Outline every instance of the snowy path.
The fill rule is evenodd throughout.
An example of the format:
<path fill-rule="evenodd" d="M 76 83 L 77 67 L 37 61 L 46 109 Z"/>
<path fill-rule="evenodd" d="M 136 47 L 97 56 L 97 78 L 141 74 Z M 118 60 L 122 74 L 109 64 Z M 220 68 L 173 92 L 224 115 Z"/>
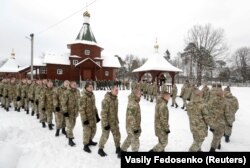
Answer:
<path fill-rule="evenodd" d="M 112 134 L 104 149 L 109 156 L 102 158 L 97 154 L 98 147 L 91 147 L 92 153 L 90 154 L 83 152 L 82 137 L 82 128 L 79 116 L 74 130 L 76 146 L 72 147 L 68 146 L 66 137 L 62 135 L 56 138 L 55 135 L 55 130 L 49 132 L 48 128 L 44 129 L 35 117 L 30 115 L 26 115 L 24 111 L 17 113 L 11 108 L 10 112 L 5 112 L 1 107 L 0 112 L 0 168 L 8 168 L 12 167 L 19 168 L 75 168 L 100 167 L 105 168 L 116 167 L 120 167 L 120 160 L 116 157 Z M 249 135 L 250 124 L 249 120 L 250 114 L 248 106 L 249 104 L 249 100 L 250 88 L 232 88 L 233 95 L 236 95 L 240 103 L 240 109 L 237 113 L 230 144 L 226 144 L 223 138 L 221 151 L 250 151 L 250 133 Z M 189 129 L 189 122 L 186 112 L 179 108 L 177 109 L 171 107 L 169 102 L 170 118 L 170 126 L 171 132 L 169 136 L 169 143 L 165 151 L 187 151 L 192 142 L 192 136 Z M 142 98 L 141 102 L 142 120 L 142 132 L 140 140 L 141 144 L 140 151 L 147 151 L 153 147 L 156 143 L 157 139 L 154 134 L 154 109 L 155 103 L 149 103 Z M 120 129 L 122 138 L 121 144 L 126 137 L 125 124 L 125 115 L 127 103 L 127 97 L 130 92 L 128 91 L 120 91 L 119 96 L 119 109 Z M 103 90 L 95 93 L 97 106 L 100 114 L 101 106 L 101 102 L 105 93 Z M 209 131 L 209 135 L 204 143 L 202 147 L 203 151 L 208 151 L 210 148 L 210 144 L 212 135 Z M 101 135 L 100 123 L 99 123 L 94 141 L 98 142 Z M 180 98 L 176 98 L 180 107 L 182 103 Z"/>

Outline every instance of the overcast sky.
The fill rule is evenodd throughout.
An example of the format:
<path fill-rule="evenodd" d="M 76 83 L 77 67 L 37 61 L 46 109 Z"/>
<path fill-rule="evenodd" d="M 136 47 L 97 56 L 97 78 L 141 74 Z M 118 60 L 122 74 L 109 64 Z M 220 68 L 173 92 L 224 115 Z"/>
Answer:
<path fill-rule="evenodd" d="M 198 24 L 204 25 L 210 23 L 215 28 L 224 28 L 226 39 L 231 52 L 240 47 L 245 46 L 250 46 L 250 0 L 95 0 L 97 1 L 87 8 L 91 16 L 90 21 L 91 27 L 97 41 L 104 49 L 104 53 L 112 55 L 118 54 L 123 57 L 127 54 L 133 54 L 140 57 L 149 57 L 154 51 L 153 46 L 157 37 L 161 54 L 168 49 L 173 57 L 185 47 L 184 39 L 189 29 Z M 84 7 L 86 3 L 90 4 L 94 0 L 9 0 L 0 0 L 0 16 L 1 20 L 0 39 L 0 58 L 9 57 L 12 48 L 15 49 L 17 60 L 22 64 L 29 64 L 30 54 L 30 42 L 26 37 L 31 33 L 35 33 L 35 56 L 38 56 L 47 51 L 53 51 L 59 53 L 69 52 L 66 45 L 70 42 L 74 41 L 83 23 L 83 19 L 82 15 L 84 9 L 72 17 L 60 24 L 46 31 L 40 32 L 55 23 Z"/>

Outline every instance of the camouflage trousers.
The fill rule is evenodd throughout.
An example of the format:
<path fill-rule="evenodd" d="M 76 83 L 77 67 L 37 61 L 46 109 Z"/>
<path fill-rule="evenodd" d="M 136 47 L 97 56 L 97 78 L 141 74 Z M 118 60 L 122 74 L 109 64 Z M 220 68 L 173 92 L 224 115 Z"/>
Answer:
<path fill-rule="evenodd" d="M 1 103 L 4 107 L 5 102 L 4 101 L 4 97 L 2 95 L 1 99 Z"/>
<path fill-rule="evenodd" d="M 176 96 L 172 96 L 172 105 L 173 107 L 176 103 L 177 105 L 176 100 Z"/>
<path fill-rule="evenodd" d="M 118 125 L 116 126 L 111 126 L 111 129 L 107 130 L 106 131 L 103 127 L 102 129 L 102 133 L 99 143 L 99 148 L 102 149 L 104 148 L 104 146 L 106 143 L 109 137 L 110 132 L 110 130 L 113 135 L 113 137 L 116 149 L 118 147 L 120 147 L 120 143 L 121 135 L 119 130 L 119 126 Z"/>
<path fill-rule="evenodd" d="M 18 106 L 15 96 L 14 98 L 13 96 L 12 100 L 14 107 L 17 108 Z"/>
<path fill-rule="evenodd" d="M 216 126 L 214 129 L 213 135 L 213 139 L 211 145 L 211 147 L 215 148 L 216 150 L 219 145 L 221 140 L 221 139 L 223 136 L 225 132 L 225 125 L 218 125 L 220 126 Z"/>
<path fill-rule="evenodd" d="M 55 115 L 56 129 L 66 128 L 64 127 L 66 127 L 66 123 L 65 118 L 62 112 L 56 112 Z"/>
<path fill-rule="evenodd" d="M 47 116 L 46 111 L 42 110 L 40 110 L 39 114 L 40 122 L 46 122 L 47 120 Z"/>
<path fill-rule="evenodd" d="M 96 124 L 92 125 L 83 125 L 83 144 L 86 145 L 90 142 L 89 141 L 93 139 L 96 133 Z"/>
<path fill-rule="evenodd" d="M 183 98 L 182 97 L 183 101 L 183 107 L 185 108 L 187 105 L 187 100 Z"/>
<path fill-rule="evenodd" d="M 46 109 L 47 122 L 48 124 L 52 124 L 53 116 L 53 111 L 50 109 Z"/>
<path fill-rule="evenodd" d="M 9 98 L 5 98 L 4 96 L 4 104 L 3 104 L 5 108 L 6 106 L 6 108 L 10 106 L 10 99 Z"/>
<path fill-rule="evenodd" d="M 74 138 L 73 130 L 75 126 L 76 120 L 76 118 L 74 117 L 65 117 L 66 124 L 66 128 L 67 138 Z"/>
<path fill-rule="evenodd" d="M 225 131 L 225 135 L 230 136 L 231 136 L 232 132 L 232 127 L 230 127 L 226 126 Z"/>
<path fill-rule="evenodd" d="M 34 111 L 35 113 L 35 102 L 32 103 L 31 101 L 30 104 L 32 112 Z"/>
<path fill-rule="evenodd" d="M 25 98 L 27 99 L 24 99 L 24 109 L 27 110 L 29 109 L 30 104 L 29 99 Z"/>
<path fill-rule="evenodd" d="M 161 133 L 157 136 L 158 138 L 158 144 L 157 144 L 153 147 L 153 151 L 158 152 L 163 152 L 168 143 L 168 135 L 165 131 L 161 131 Z"/>
<path fill-rule="evenodd" d="M 128 134 L 126 138 L 121 147 L 121 150 L 126 151 L 127 151 L 127 150 L 131 145 L 132 151 L 133 152 L 138 152 L 140 145 L 139 138 L 141 133 L 140 132 L 136 134 L 134 134 L 132 130 L 128 130 L 127 132 Z"/>
<path fill-rule="evenodd" d="M 39 105 L 40 104 L 36 104 L 36 101 L 34 101 L 34 110 L 36 114 L 39 114 L 39 107 L 38 109 Z"/>
<path fill-rule="evenodd" d="M 201 147 L 204 141 L 206 136 L 207 136 L 207 130 L 203 130 L 197 129 L 198 130 L 193 130 L 191 131 L 193 135 L 193 142 L 190 148 L 189 147 L 189 152 L 196 152 L 201 150 Z"/>
<path fill-rule="evenodd" d="M 18 106 L 19 109 L 24 106 L 24 100 L 22 98 L 21 100 L 17 102 Z"/>

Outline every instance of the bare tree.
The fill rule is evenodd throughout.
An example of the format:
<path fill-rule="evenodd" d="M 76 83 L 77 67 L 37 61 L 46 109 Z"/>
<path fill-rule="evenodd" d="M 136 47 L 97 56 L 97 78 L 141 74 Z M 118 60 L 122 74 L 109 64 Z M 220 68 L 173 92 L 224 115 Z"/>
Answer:
<path fill-rule="evenodd" d="M 249 75 L 250 71 L 250 48 L 248 47 L 243 47 L 236 50 L 236 51 L 233 55 L 233 57 L 235 61 L 235 63 L 237 67 L 237 69 L 240 73 L 243 79 L 243 82 L 245 82 L 245 81 L 250 79 L 250 73 Z"/>
<path fill-rule="evenodd" d="M 201 84 L 203 71 L 211 67 L 213 67 L 214 63 L 215 59 L 216 61 L 217 56 L 222 56 L 227 50 L 228 49 L 224 38 L 224 33 L 223 29 L 215 29 L 209 24 L 208 24 L 204 26 L 200 25 L 196 25 L 188 31 L 188 34 L 185 40 L 187 46 L 184 50 L 184 55 L 190 57 L 191 64 L 190 65 L 190 72 L 193 72 L 191 71 L 192 65 L 192 61 L 196 63 L 197 77 L 197 81 L 199 85 Z M 189 75 L 192 76 L 192 74 Z"/>

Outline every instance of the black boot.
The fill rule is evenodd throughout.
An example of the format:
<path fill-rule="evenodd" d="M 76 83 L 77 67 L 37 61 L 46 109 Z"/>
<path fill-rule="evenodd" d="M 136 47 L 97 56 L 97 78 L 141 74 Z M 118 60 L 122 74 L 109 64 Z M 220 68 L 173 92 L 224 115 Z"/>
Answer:
<path fill-rule="evenodd" d="M 9 112 L 9 107 L 7 107 L 6 110 L 6 112 Z"/>
<path fill-rule="evenodd" d="M 17 108 L 17 112 L 20 112 L 20 108 Z"/>
<path fill-rule="evenodd" d="M 17 107 L 15 107 L 15 111 L 17 111 Z"/>
<path fill-rule="evenodd" d="M 67 143 L 71 146 L 74 146 L 76 144 L 73 142 L 73 138 L 69 138 L 69 142 Z"/>
<path fill-rule="evenodd" d="M 29 110 L 28 111 L 27 109 L 26 114 L 29 114 Z"/>
<path fill-rule="evenodd" d="M 151 102 L 153 102 L 152 98 L 150 101 Z"/>
<path fill-rule="evenodd" d="M 173 103 L 171 106 L 172 107 L 174 107 Z"/>
<path fill-rule="evenodd" d="M 42 122 L 42 127 L 45 128 L 46 126 L 45 122 Z"/>
<path fill-rule="evenodd" d="M 60 129 L 57 129 L 56 132 L 55 136 L 59 136 Z"/>
<path fill-rule="evenodd" d="M 66 135 L 66 133 L 65 128 L 62 128 L 62 134 Z"/>
<path fill-rule="evenodd" d="M 108 155 L 102 150 L 104 149 L 99 149 L 98 152 L 99 155 L 103 157 Z"/>
<path fill-rule="evenodd" d="M 217 148 L 217 149 L 221 149 L 221 144 L 219 144 Z"/>
<path fill-rule="evenodd" d="M 33 110 L 31 114 L 33 117 L 35 113 Z"/>
<path fill-rule="evenodd" d="M 176 102 L 175 106 L 176 104 L 176 108 L 178 108 L 178 104 Z"/>
<path fill-rule="evenodd" d="M 117 154 L 121 152 L 121 148 L 119 147 L 117 147 L 116 150 L 116 154 Z"/>
<path fill-rule="evenodd" d="M 211 147 L 209 152 L 215 152 L 215 148 Z"/>
<path fill-rule="evenodd" d="M 49 126 L 49 130 L 53 130 L 53 125 L 51 124 L 47 125 Z"/>
<path fill-rule="evenodd" d="M 184 105 L 183 107 L 180 108 L 183 109 L 184 109 Z"/>
<path fill-rule="evenodd" d="M 83 150 L 88 153 L 91 153 L 91 150 L 90 150 L 88 145 L 84 145 L 84 146 Z"/>
<path fill-rule="evenodd" d="M 230 141 L 230 139 L 228 135 L 225 135 L 225 142 L 229 143 Z"/>
<path fill-rule="evenodd" d="M 96 146 L 97 144 L 97 142 L 95 142 L 91 140 L 90 140 L 88 145 L 91 146 Z"/>
<path fill-rule="evenodd" d="M 39 119 L 39 114 L 37 114 L 37 119 Z"/>
<path fill-rule="evenodd" d="M 148 151 L 150 152 L 154 152 L 154 150 L 152 149 L 150 150 Z"/>

